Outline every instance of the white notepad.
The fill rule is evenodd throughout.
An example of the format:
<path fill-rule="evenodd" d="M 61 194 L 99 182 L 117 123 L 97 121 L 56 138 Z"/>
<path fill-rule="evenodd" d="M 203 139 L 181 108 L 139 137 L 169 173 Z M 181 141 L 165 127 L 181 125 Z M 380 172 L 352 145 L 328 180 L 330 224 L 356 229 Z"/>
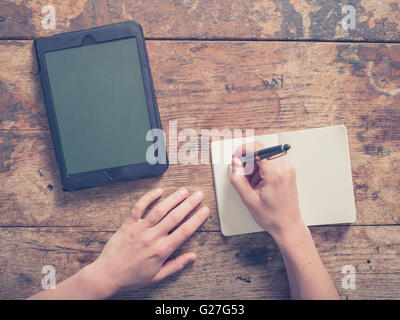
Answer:
<path fill-rule="evenodd" d="M 296 167 L 298 193 L 300 209 L 304 223 L 309 226 L 316 225 L 351 223 L 355 221 L 356 214 L 347 132 L 344 126 L 327 127 L 258 136 L 250 138 L 243 138 L 215 141 L 211 143 L 211 151 L 214 181 L 216 191 L 217 205 L 222 234 L 227 236 L 264 231 L 254 220 L 242 202 L 238 194 L 229 181 L 230 175 L 229 165 L 231 161 L 233 153 L 238 146 L 252 139 L 260 142 L 266 147 L 288 143 L 292 147 L 284 157 Z"/>

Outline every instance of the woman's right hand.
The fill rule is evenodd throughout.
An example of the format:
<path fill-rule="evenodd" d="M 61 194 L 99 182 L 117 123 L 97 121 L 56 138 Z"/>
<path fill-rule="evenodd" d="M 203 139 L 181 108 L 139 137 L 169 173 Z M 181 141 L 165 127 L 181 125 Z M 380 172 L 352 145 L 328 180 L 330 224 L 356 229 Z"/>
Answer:
<path fill-rule="evenodd" d="M 250 174 L 247 173 L 242 163 L 238 158 L 252 152 L 262 149 L 264 147 L 258 142 L 245 144 L 238 147 L 233 156 L 232 165 L 231 183 L 239 194 L 243 202 L 249 210 L 258 224 L 271 234 L 277 243 L 289 245 L 294 244 L 308 231 L 302 220 L 299 206 L 296 182 L 296 174 L 294 166 L 289 163 L 280 157 L 270 160 L 262 160 L 254 162 L 254 168 Z"/>

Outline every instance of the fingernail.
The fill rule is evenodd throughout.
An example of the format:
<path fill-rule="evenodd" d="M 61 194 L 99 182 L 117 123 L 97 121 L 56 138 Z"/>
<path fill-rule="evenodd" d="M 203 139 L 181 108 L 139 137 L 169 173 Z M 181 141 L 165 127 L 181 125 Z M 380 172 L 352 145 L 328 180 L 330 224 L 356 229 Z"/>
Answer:
<path fill-rule="evenodd" d="M 193 194 L 193 198 L 196 200 L 199 200 L 203 198 L 203 193 L 201 191 L 197 191 Z"/>
<path fill-rule="evenodd" d="M 155 194 L 161 194 L 162 193 L 162 189 L 161 188 L 157 188 L 155 192 L 157 193 Z"/>
<path fill-rule="evenodd" d="M 209 208 L 207 207 L 203 207 L 202 209 L 202 213 L 206 215 L 207 214 L 209 213 Z"/>
<path fill-rule="evenodd" d="M 181 190 L 180 188 L 180 193 L 184 196 L 186 196 L 188 194 L 188 190 L 186 188 L 182 188 Z"/>
<path fill-rule="evenodd" d="M 190 257 L 190 261 L 193 261 L 197 259 L 197 254 L 193 253 L 194 254 Z"/>
<path fill-rule="evenodd" d="M 232 160 L 232 166 L 235 167 L 241 166 L 242 162 L 238 158 L 234 157 Z"/>

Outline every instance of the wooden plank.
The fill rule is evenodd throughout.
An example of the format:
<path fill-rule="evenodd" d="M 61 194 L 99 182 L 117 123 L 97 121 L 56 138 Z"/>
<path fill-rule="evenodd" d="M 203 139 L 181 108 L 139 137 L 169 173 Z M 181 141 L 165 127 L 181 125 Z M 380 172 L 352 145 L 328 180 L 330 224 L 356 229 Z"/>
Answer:
<path fill-rule="evenodd" d="M 161 186 L 167 196 L 181 186 L 186 185 L 190 191 L 201 189 L 206 195 L 206 199 L 202 203 L 209 206 L 213 212 L 206 229 L 219 230 L 219 225 L 217 219 L 210 165 L 203 165 L 171 166 L 162 177 L 151 178 L 109 185 L 98 188 L 88 189 L 76 192 L 62 192 L 62 187 L 51 144 L 49 133 L 41 131 L 25 133 L 0 132 L 1 181 L 0 202 L 0 225 L 15 226 L 95 226 L 99 228 L 117 228 L 126 217 L 136 200 L 149 190 Z M 17 166 L 21 169 L 14 170 Z"/>
<path fill-rule="evenodd" d="M 191 128 L 200 136 L 202 129 L 243 129 L 254 128 L 256 134 L 260 134 L 339 124 L 345 124 L 348 129 L 358 218 L 356 224 L 395 224 L 400 222 L 399 195 L 399 178 L 392 172 L 398 172 L 400 167 L 399 143 L 400 109 L 400 45 L 268 42 L 184 42 L 147 41 L 162 121 L 167 135 L 170 122 L 176 120 L 178 129 Z M 192 190 L 201 188 L 206 194 L 205 204 L 211 207 L 212 215 L 204 230 L 219 230 L 211 169 L 210 164 L 192 165 L 172 165 L 163 177 L 135 181 L 71 193 L 62 192 L 50 139 L 31 41 L 1 41 L 0 46 L 0 151 L 0 225 L 77 226 L 118 227 L 134 201 L 151 188 L 159 186 L 169 193 L 182 184 Z M 177 141 L 171 137 L 172 145 Z M 209 154 L 207 148 L 203 155 Z"/>
<path fill-rule="evenodd" d="M 176 253 L 192 250 L 199 254 L 195 263 L 160 284 L 133 292 L 120 293 L 116 298 L 131 299 L 268 299 L 288 298 L 289 294 L 286 274 L 279 251 L 267 233 L 262 233 L 225 238 L 218 232 L 197 232 Z M 313 227 L 312 232 L 322 259 L 343 299 L 400 299 L 400 246 L 398 241 L 400 234 L 400 226 L 381 226 L 375 227 L 357 226 L 345 227 Z M 0 228 L 0 298 L 25 298 L 41 289 L 41 270 L 44 265 L 53 265 L 56 270 L 56 276 L 58 283 L 95 259 L 101 251 L 104 244 L 112 234 L 111 230 L 102 231 L 89 228 Z M 340 284 L 344 276 L 341 269 L 346 265 L 352 265 L 356 270 L 356 290 L 344 290 Z"/>
<path fill-rule="evenodd" d="M 45 30 L 42 26 L 42 21 L 47 16 L 47 10 L 42 14 L 42 8 L 50 3 L 34 0 L 21 1 L 17 0 L 6 0 L 1 3 L 0 18 L 0 38 L 12 37 L 29 38 L 82 29 L 129 20 L 136 20 L 143 26 L 146 37 L 157 38 L 171 38 L 222 39 L 292 39 L 337 40 L 400 41 L 400 14 L 398 0 L 375 1 L 367 0 L 312 1 L 292 0 L 231 0 L 223 1 L 213 0 L 205 1 L 193 0 L 119 1 L 97 0 L 55 0 L 51 2 L 55 9 L 56 17 L 56 29 Z M 355 29 L 346 31 L 342 26 L 342 19 L 347 15 L 342 13 L 342 8 L 347 5 L 353 5 L 356 15 Z"/>

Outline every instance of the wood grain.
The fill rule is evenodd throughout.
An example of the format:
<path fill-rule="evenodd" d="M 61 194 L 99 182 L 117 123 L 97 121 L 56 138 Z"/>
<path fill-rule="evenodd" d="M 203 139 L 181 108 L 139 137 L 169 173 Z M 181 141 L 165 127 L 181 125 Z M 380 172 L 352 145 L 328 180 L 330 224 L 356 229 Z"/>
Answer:
<path fill-rule="evenodd" d="M 350 0 L 345 1 L 257 0 L 199 1 L 195 0 L 117 1 L 99 0 L 54 0 L 57 22 L 55 31 L 41 28 L 42 7 L 49 2 L 37 0 L 5 0 L 0 3 L 0 39 L 11 39 L 0 41 L 0 248 L 0 298 L 25 298 L 41 289 L 41 268 L 45 265 L 55 265 L 58 283 L 95 259 L 108 239 L 124 220 L 134 202 L 150 188 L 162 187 L 167 194 L 184 184 L 191 190 L 202 189 L 206 195 L 204 202 L 211 210 L 211 215 L 203 226 L 177 253 L 192 250 L 198 253 L 198 260 L 181 272 L 157 285 L 134 292 L 121 293 L 112 298 L 147 299 L 265 299 L 289 298 L 289 293 L 285 270 L 277 247 L 266 233 L 262 233 L 225 238 L 220 233 L 210 164 L 173 164 L 162 177 L 134 181 L 75 192 L 63 192 L 53 151 L 37 71 L 32 41 L 17 41 L 134 19 L 143 26 L 147 44 L 164 129 L 177 120 L 177 130 L 191 128 L 198 139 L 209 135 L 201 129 L 253 129 L 259 134 L 339 124 L 345 124 L 348 129 L 357 215 L 355 226 L 311 227 L 318 250 L 343 299 L 400 299 L 400 212 L 399 205 L 400 181 L 398 173 L 400 168 L 399 144 L 400 136 L 400 48 L 398 44 L 377 44 L 333 42 L 303 42 L 298 40 L 400 42 L 400 13 L 398 1 Z M 345 31 L 341 25 L 341 7 L 349 4 L 355 6 L 357 17 L 356 30 Z M 346 290 L 341 287 L 342 267 L 349 264 L 356 268 L 356 290 Z M 179 147 L 183 145 L 167 130 L 168 142 Z M 227 40 L 296 40 L 296 42 L 276 41 L 216 41 Z M 208 149 L 199 153 L 208 158 Z"/>
<path fill-rule="evenodd" d="M 383 1 L 367 0 L 306 1 L 298 0 L 252 0 L 248 1 L 238 0 L 162 0 L 148 1 L 138 0 L 134 1 L 120 0 L 54 0 L 50 2 L 37 0 L 3 0 L 0 5 L 0 38 L 16 37 L 26 39 L 58 33 L 77 30 L 129 20 L 136 20 L 143 26 L 146 38 L 233 39 L 287 39 L 340 40 L 385 41 L 400 41 L 400 8 L 397 0 L 387 0 Z M 346 5 L 353 5 L 356 11 L 357 22 L 355 29 L 346 31 L 340 23 L 345 16 L 341 9 Z M 51 3 L 56 9 L 56 30 L 44 30 L 41 21 L 46 15 L 41 9 Z"/>
<path fill-rule="evenodd" d="M 183 271 L 156 285 L 133 292 L 120 293 L 112 298 L 147 299 L 272 299 L 289 298 L 289 293 L 285 269 L 278 249 L 266 233 L 261 233 L 224 238 L 219 232 L 196 232 L 175 254 L 193 250 L 199 255 L 195 263 L 187 267 Z M 350 227 L 312 227 L 312 233 L 322 259 L 343 299 L 399 299 L 400 271 L 400 245 L 398 241 L 400 234 L 400 226 L 382 226 L 376 227 L 356 226 Z M 44 265 L 54 265 L 58 283 L 92 261 L 98 256 L 113 230 L 101 230 L 90 228 L 54 228 L 0 228 L 0 298 L 25 298 L 41 289 L 41 270 Z M 356 270 L 356 290 L 343 290 L 341 283 L 344 276 L 341 271 L 345 265 L 352 265 Z"/>
<path fill-rule="evenodd" d="M 339 124 L 345 124 L 348 129 L 357 211 L 357 224 L 399 224 L 400 210 L 398 205 L 400 181 L 397 173 L 400 168 L 399 144 L 400 136 L 400 45 L 312 43 L 252 42 L 181 42 L 147 41 L 149 53 L 162 122 L 169 138 L 169 121 L 177 121 L 177 129 L 192 128 L 197 136 L 202 133 L 201 129 L 255 129 L 255 134 L 260 134 Z M 210 164 L 173 164 L 162 177 L 128 182 L 72 193 L 62 191 L 51 143 L 31 41 L 2 41 L 0 45 L 0 112 L 1 116 L 0 129 L 0 225 L 7 226 L 95 226 L 99 228 L 119 226 L 134 201 L 151 188 L 161 186 L 168 194 L 183 184 L 192 190 L 201 189 L 206 193 L 205 204 L 211 207 L 212 217 L 204 226 L 205 230 L 219 231 L 211 168 Z M 171 134 L 171 145 L 177 144 Z M 208 149 L 201 155 L 208 156 Z"/>

